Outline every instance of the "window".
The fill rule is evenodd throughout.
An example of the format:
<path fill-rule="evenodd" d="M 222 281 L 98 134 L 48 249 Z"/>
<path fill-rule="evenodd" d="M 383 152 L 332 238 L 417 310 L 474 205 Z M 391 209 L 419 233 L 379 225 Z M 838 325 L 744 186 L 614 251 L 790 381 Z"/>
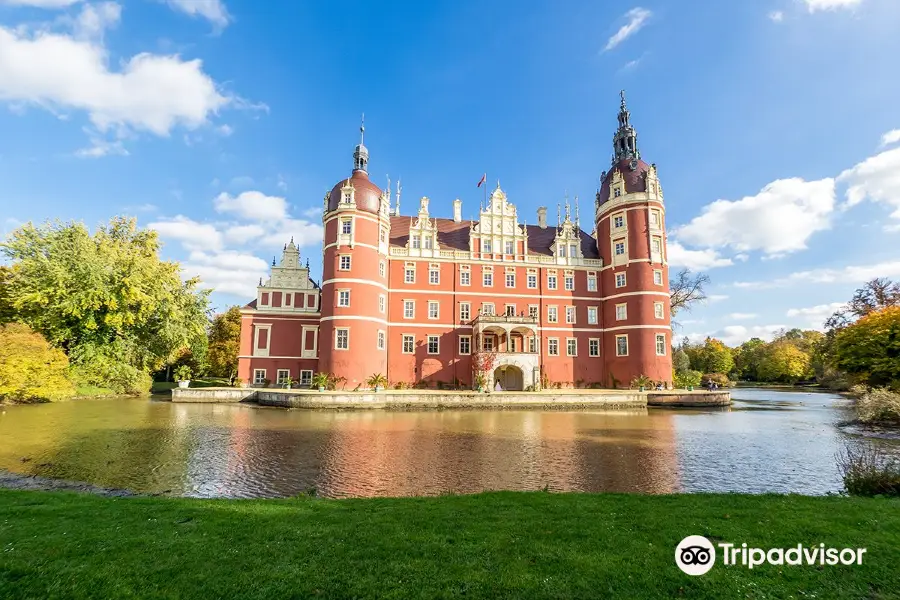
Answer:
<path fill-rule="evenodd" d="M 415 265 L 407 263 L 405 268 L 404 283 L 411 284 L 415 283 Z"/>
<path fill-rule="evenodd" d="M 537 289 L 537 274 L 530 272 L 527 275 L 527 287 L 530 289 Z"/>
<path fill-rule="evenodd" d="M 424 248 L 427 249 L 432 249 L 433 245 L 433 239 L 431 235 L 426 235 L 424 238 Z"/>
<path fill-rule="evenodd" d="M 384 243 L 385 242 L 387 241 L 387 230 L 381 227 L 380 232 L 380 242 Z"/>
<path fill-rule="evenodd" d="M 618 288 L 625 287 L 626 283 L 626 273 L 616 273 L 615 278 L 615 287 Z"/>
<path fill-rule="evenodd" d="M 313 372 L 312 370 L 300 370 L 300 380 L 299 382 L 301 386 L 310 386 L 312 378 Z"/>
<path fill-rule="evenodd" d="M 616 335 L 616 356 L 628 356 L 628 335 Z"/>
<path fill-rule="evenodd" d="M 428 319 L 439 319 L 439 303 L 436 301 L 428 301 Z"/>
<path fill-rule="evenodd" d="M 548 289 L 551 290 L 556 290 L 557 288 L 557 276 L 554 274 L 550 275 L 548 275 Z"/>
<path fill-rule="evenodd" d="M 482 338 L 482 347 L 484 351 L 489 352 L 493 351 L 494 347 L 494 340 L 493 336 L 487 335 Z"/>
<path fill-rule="evenodd" d="M 516 305 L 514 304 L 506 304 L 505 307 L 505 315 L 508 317 L 512 317 L 516 315 Z"/>
<path fill-rule="evenodd" d="M 651 250 L 653 254 L 662 254 L 662 240 L 659 236 L 654 236 L 651 240 Z"/>
<path fill-rule="evenodd" d="M 420 247 L 420 237 L 417 235 L 413 236 L 411 236 L 411 248 L 414 249 L 419 249 Z"/>
<path fill-rule="evenodd" d="M 614 197 L 617 198 L 621 196 L 621 190 L 620 188 L 616 188 L 614 191 Z"/>
<path fill-rule="evenodd" d="M 459 338 L 459 355 L 467 355 L 471 354 L 471 336 L 467 335 L 461 335 Z"/>
<path fill-rule="evenodd" d="M 350 307 L 350 290 L 338 290 L 338 307 Z"/>
<path fill-rule="evenodd" d="M 347 255 L 340 255 L 339 270 L 346 271 L 350 271 L 351 261 L 351 256 Z"/>
<path fill-rule="evenodd" d="M 385 333 L 382 329 L 377 332 L 377 350 L 385 350 Z"/>
<path fill-rule="evenodd" d="M 529 305 L 528 308 L 528 313 L 531 318 L 537 318 L 538 316 L 538 312 L 539 308 L 538 305 Z"/>
<path fill-rule="evenodd" d="M 528 338 L 528 352 L 535 353 L 537 352 L 537 338 L 536 336 L 532 336 Z"/>
<path fill-rule="evenodd" d="M 285 306 L 289 308 L 292 304 L 292 294 L 290 293 L 286 293 L 285 298 Z"/>
<path fill-rule="evenodd" d="M 269 306 L 269 300 L 270 296 L 269 293 L 263 292 L 260 296 L 260 306 Z"/>
<path fill-rule="evenodd" d="M 596 273 L 589 273 L 587 279 L 587 290 L 590 292 L 597 292 L 597 278 Z"/>
<path fill-rule="evenodd" d="M 512 241 L 506 241 L 505 244 L 505 254 L 510 255 L 514 254 L 514 242 Z"/>
<path fill-rule="evenodd" d="M 559 342 L 558 338 L 548 338 L 548 354 L 552 356 L 559 356 Z"/>
<path fill-rule="evenodd" d="M 344 194 L 343 198 L 343 202 L 348 204 L 352 202 L 352 192 L 349 191 Z"/>
<path fill-rule="evenodd" d="M 483 286 L 488 287 L 492 287 L 493 281 L 493 272 L 489 268 L 485 267 L 483 273 Z"/>
<path fill-rule="evenodd" d="M 564 279 L 564 287 L 566 291 L 574 291 L 574 276 L 568 275 Z"/>
<path fill-rule="evenodd" d="M 428 335 L 427 338 L 427 350 L 428 354 L 439 354 L 439 336 L 435 335 Z"/>
<path fill-rule="evenodd" d="M 494 315 L 494 309 L 495 311 L 494 303 L 486 303 L 485 301 L 482 305 L 481 313 L 485 315 Z"/>
<path fill-rule="evenodd" d="M 655 318 L 660 319 L 664 319 L 664 306 L 662 302 L 654 302 L 654 314 Z"/>
<path fill-rule="evenodd" d="M 276 384 L 283 385 L 281 384 L 286 384 L 290 376 L 290 369 L 278 369 L 276 373 Z"/>
<path fill-rule="evenodd" d="M 567 338 L 567 356 L 577 356 L 577 340 L 574 338 Z"/>
<path fill-rule="evenodd" d="M 386 304 L 386 298 L 383 294 L 379 296 L 379 312 L 383 313 L 385 312 Z"/>
<path fill-rule="evenodd" d="M 505 283 L 507 288 L 514 288 L 516 284 L 515 279 L 515 273 L 505 273 Z"/>
<path fill-rule="evenodd" d="M 588 324 L 595 325 L 598 323 L 598 307 L 588 307 L 587 312 L 587 320 Z"/>
<path fill-rule="evenodd" d="M 656 334 L 656 354 L 659 356 L 666 356 L 666 336 L 663 334 Z"/>
<path fill-rule="evenodd" d="M 341 234 L 351 234 L 352 230 L 352 220 L 349 218 L 341 218 Z"/>
<path fill-rule="evenodd" d="M 649 221 L 652 228 L 659 228 L 661 219 L 660 218 L 660 214 L 658 210 L 652 210 L 651 208 Z"/>
<path fill-rule="evenodd" d="M 576 321 L 576 308 L 573 306 L 566 306 L 566 324 L 574 324 Z"/>
<path fill-rule="evenodd" d="M 414 336 L 404 334 L 402 337 L 402 353 L 407 354 L 414 354 Z"/>
<path fill-rule="evenodd" d="M 616 304 L 615 308 L 616 314 L 616 320 L 627 320 L 627 306 L 626 302 L 621 304 Z"/>
<path fill-rule="evenodd" d="M 661 270 L 654 270 L 653 273 L 654 284 L 657 285 L 663 285 L 663 275 Z"/>
<path fill-rule="evenodd" d="M 599 357 L 599 352 L 600 340 L 596 338 L 590 338 L 589 341 L 589 357 Z"/>
<path fill-rule="evenodd" d="M 613 217 L 613 226 L 616 230 L 617 229 L 624 227 L 624 215 L 617 215 Z"/>
<path fill-rule="evenodd" d="M 460 274 L 460 286 L 469 286 L 471 278 L 470 277 L 470 268 L 467 264 L 461 267 Z"/>
<path fill-rule="evenodd" d="M 573 244 L 570 244 L 569 249 L 569 254 L 570 258 L 574 258 L 577 257 L 577 246 Z"/>
<path fill-rule="evenodd" d="M 470 303 L 466 302 L 462 302 L 459 306 L 459 317 L 461 321 L 466 321 L 470 320 Z"/>
<path fill-rule="evenodd" d="M 616 256 L 625 256 L 625 240 L 616 240 L 614 243 L 614 252 Z"/>
<path fill-rule="evenodd" d="M 566 255 L 566 247 L 563 245 L 559 247 L 559 256 L 561 257 L 565 257 Z"/>
<path fill-rule="evenodd" d="M 487 239 L 484 239 L 483 241 L 482 239 L 482 252 L 485 253 L 492 253 L 491 240 Z"/>
<path fill-rule="evenodd" d="M 256 385 L 261 385 L 265 384 L 266 376 L 266 369 L 255 369 L 254 372 L 253 383 Z"/>
<path fill-rule="evenodd" d="M 558 310 L 556 306 L 548 306 L 548 322 L 553 323 L 558 322 Z"/>
<path fill-rule="evenodd" d="M 349 329 L 345 328 L 339 328 L 335 330 L 336 334 L 335 339 L 335 349 L 344 350 L 349 350 Z"/>
<path fill-rule="evenodd" d="M 439 268 L 436 266 L 432 266 L 429 270 L 429 284 L 439 284 L 440 276 Z"/>
<path fill-rule="evenodd" d="M 269 348 L 269 341 L 271 337 L 271 326 L 261 325 L 255 325 L 255 333 L 254 356 L 268 356 Z"/>
<path fill-rule="evenodd" d="M 413 319 L 415 316 L 415 301 L 411 300 L 404 300 L 404 319 Z"/>
<path fill-rule="evenodd" d="M 381 277 L 385 277 L 386 273 L 386 265 L 384 261 L 379 262 L 379 274 Z"/>

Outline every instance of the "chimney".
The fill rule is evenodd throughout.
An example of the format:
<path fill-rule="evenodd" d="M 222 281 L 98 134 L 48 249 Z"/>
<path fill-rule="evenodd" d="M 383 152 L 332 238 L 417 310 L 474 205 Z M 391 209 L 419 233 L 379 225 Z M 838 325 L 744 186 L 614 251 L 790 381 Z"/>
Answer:
<path fill-rule="evenodd" d="M 455 199 L 453 202 L 453 221 L 457 223 L 462 222 L 462 201 L 459 199 Z"/>
<path fill-rule="evenodd" d="M 541 229 L 547 229 L 547 208 L 542 206 L 538 208 L 537 212 L 538 224 Z"/>

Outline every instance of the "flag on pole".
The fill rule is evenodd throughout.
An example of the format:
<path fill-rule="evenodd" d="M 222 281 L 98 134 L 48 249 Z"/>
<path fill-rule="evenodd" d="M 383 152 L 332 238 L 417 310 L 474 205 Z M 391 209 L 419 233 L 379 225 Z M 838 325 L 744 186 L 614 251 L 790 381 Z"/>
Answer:
<path fill-rule="evenodd" d="M 481 187 L 486 181 L 486 172 L 479 181 L 477 185 L 477 187 Z"/>

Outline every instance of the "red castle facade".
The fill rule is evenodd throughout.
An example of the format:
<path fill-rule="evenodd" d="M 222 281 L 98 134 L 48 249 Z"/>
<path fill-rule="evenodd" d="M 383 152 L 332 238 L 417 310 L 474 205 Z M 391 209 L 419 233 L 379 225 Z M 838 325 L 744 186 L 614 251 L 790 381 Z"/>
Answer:
<path fill-rule="evenodd" d="M 462 219 L 461 200 L 453 201 L 453 219 L 432 217 L 429 199 L 422 197 L 415 216 L 400 215 L 400 185 L 396 191 L 396 207 L 391 207 L 391 190 L 381 191 L 367 176 L 369 152 L 362 142 L 355 148 L 352 175 L 336 184 L 324 199 L 323 277 L 320 285 L 311 279 L 292 240 L 267 281 L 261 282 L 255 299 L 243 308 L 238 377 L 254 386 L 291 379 L 307 386 L 314 372 L 326 372 L 345 379 L 345 389 L 367 388 L 366 379 L 375 374 L 385 375 L 391 384 L 473 385 L 472 353 L 477 348 L 496 352 L 497 366 L 487 377 L 487 386 L 510 390 L 538 388 L 549 383 L 570 387 L 626 387 L 639 375 L 671 384 L 671 334 L 664 202 L 656 167 L 641 160 L 623 95 L 615 136 L 613 161 L 596 196 L 593 234 L 581 231 L 577 206 L 573 220 L 568 201 L 556 224 L 547 224 L 547 208 L 538 208 L 537 224 L 527 225 L 498 185 L 475 221 Z"/>

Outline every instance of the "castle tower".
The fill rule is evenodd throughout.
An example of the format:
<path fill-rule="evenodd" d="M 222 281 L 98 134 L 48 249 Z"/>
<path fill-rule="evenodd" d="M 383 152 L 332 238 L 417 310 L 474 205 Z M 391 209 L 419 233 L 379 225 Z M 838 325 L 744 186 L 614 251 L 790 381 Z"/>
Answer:
<path fill-rule="evenodd" d="M 655 164 L 648 164 L 641 159 L 637 144 L 637 135 L 622 91 L 617 130 L 613 138 L 613 155 L 611 168 L 602 174 L 600 188 L 596 196 L 596 238 L 603 265 L 601 280 L 603 295 L 601 323 L 603 327 L 602 357 L 610 386 L 627 387 L 634 378 L 643 375 L 655 381 L 672 382 L 672 347 L 664 202 Z"/>
<path fill-rule="evenodd" d="M 344 377 L 346 389 L 354 389 L 373 374 L 387 375 L 387 256 L 390 231 L 389 192 L 383 193 L 368 177 L 369 153 L 364 144 L 364 126 L 360 126 L 361 138 L 353 153 L 354 166 L 350 177 L 338 182 L 326 196 L 323 216 L 324 238 L 321 322 L 319 331 L 320 371 Z"/>

